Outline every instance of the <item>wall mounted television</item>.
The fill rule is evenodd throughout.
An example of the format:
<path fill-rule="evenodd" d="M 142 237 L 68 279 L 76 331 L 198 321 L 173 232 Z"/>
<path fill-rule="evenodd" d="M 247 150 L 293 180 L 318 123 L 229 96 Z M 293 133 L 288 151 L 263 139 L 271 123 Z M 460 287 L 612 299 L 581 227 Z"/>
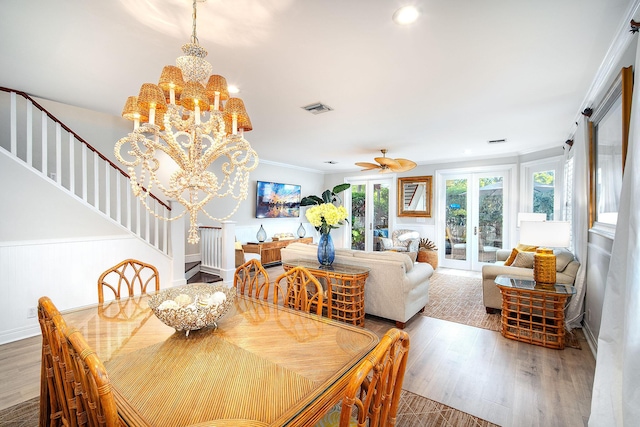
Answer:
<path fill-rule="evenodd" d="M 288 218 L 299 217 L 301 196 L 301 186 L 299 185 L 257 181 L 256 194 L 256 218 Z"/>

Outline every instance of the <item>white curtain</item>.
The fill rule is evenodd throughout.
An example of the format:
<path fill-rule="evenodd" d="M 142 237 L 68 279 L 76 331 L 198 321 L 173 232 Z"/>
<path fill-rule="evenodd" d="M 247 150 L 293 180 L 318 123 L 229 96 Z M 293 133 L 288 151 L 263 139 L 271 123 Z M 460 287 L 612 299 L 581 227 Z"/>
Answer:
<path fill-rule="evenodd" d="M 573 168 L 572 213 L 572 239 L 574 254 L 580 264 L 575 281 L 576 294 L 571 299 L 566 315 L 568 330 L 581 326 L 583 315 L 583 306 L 585 294 L 585 286 L 587 262 L 588 225 L 589 168 L 588 159 L 589 147 L 586 129 L 587 125 L 583 116 L 578 124 L 571 151 L 574 151 L 573 158 Z"/>
<path fill-rule="evenodd" d="M 601 327 L 598 339 L 598 348 L 589 427 L 614 426 L 640 426 L 640 198 L 637 193 L 640 188 L 640 108 L 640 81 L 638 71 L 640 67 L 640 44 L 639 42 L 635 67 L 636 82 L 633 94 L 629 146 L 622 185 L 618 219 L 604 297 Z"/>

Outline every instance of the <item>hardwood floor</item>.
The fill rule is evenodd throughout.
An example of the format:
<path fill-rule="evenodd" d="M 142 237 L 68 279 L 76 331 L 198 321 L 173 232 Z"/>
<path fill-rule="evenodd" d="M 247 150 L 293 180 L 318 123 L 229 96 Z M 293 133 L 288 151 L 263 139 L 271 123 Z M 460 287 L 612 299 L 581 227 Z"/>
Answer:
<path fill-rule="evenodd" d="M 587 425 L 590 409 L 595 360 L 582 333 L 578 332 L 582 349 L 566 348 L 562 350 L 554 350 L 506 339 L 498 332 L 473 327 L 418 315 L 408 322 L 405 330 L 410 334 L 411 344 L 406 374 L 402 388 L 505 427 L 538 426 L 555 427 L 582 427 Z M 393 326 L 392 322 L 376 318 L 366 317 L 366 327 L 380 334 Z"/>
<path fill-rule="evenodd" d="M 580 333 L 582 349 L 553 350 L 505 339 L 500 333 L 418 315 L 407 323 L 406 331 L 411 335 L 411 348 L 403 388 L 505 427 L 517 426 L 584 427 L 589 416 L 595 361 L 586 342 Z M 0 346 L 0 410 L 38 395 L 39 389 L 41 340 L 39 336 Z M 366 326 L 380 335 L 393 326 L 393 322 L 367 316 Z"/>

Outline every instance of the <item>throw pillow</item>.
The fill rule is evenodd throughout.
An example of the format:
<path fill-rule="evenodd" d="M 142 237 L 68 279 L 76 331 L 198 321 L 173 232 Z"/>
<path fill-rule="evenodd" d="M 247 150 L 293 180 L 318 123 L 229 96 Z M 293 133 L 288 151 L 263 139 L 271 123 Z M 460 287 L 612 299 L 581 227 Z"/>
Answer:
<path fill-rule="evenodd" d="M 571 252 L 564 250 L 553 250 L 556 257 L 556 272 L 560 272 L 564 271 L 567 266 L 574 258 L 573 254 Z"/>
<path fill-rule="evenodd" d="M 526 268 L 533 268 L 534 258 L 535 252 L 519 252 L 511 266 L 515 267 Z"/>
<path fill-rule="evenodd" d="M 517 248 L 513 248 L 511 253 L 507 259 L 504 263 L 505 266 L 511 266 L 519 252 L 519 251 Z"/>
<path fill-rule="evenodd" d="M 517 249 L 521 252 L 535 252 L 537 248 L 537 246 L 526 245 L 522 244 L 518 244 L 516 248 Z"/>

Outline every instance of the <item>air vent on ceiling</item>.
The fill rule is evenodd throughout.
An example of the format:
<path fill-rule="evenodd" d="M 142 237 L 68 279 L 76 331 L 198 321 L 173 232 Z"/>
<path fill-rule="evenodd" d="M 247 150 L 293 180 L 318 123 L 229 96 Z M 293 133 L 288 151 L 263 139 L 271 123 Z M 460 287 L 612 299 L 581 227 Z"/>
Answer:
<path fill-rule="evenodd" d="M 313 114 L 319 114 L 334 110 L 330 107 L 322 103 L 318 102 L 316 103 L 310 104 L 306 106 L 300 107 L 307 111 L 312 113 Z"/>
<path fill-rule="evenodd" d="M 490 140 L 489 139 L 488 144 L 495 144 L 506 143 L 506 139 L 497 139 L 495 140 Z"/>

